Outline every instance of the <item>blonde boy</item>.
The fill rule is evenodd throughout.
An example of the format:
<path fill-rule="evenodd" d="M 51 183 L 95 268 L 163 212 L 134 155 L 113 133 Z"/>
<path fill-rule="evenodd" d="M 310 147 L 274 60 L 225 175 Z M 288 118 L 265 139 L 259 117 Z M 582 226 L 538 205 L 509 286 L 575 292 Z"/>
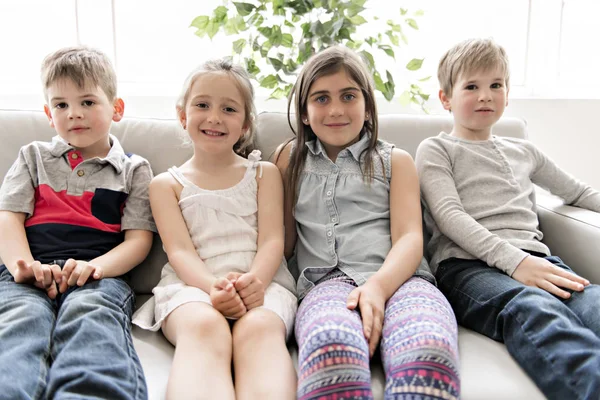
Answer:
<path fill-rule="evenodd" d="M 0 257 L 4 263 L 0 268 L 0 384 L 3 398 L 76 398 L 145 399 L 147 395 L 142 369 L 133 347 L 130 332 L 130 319 L 134 303 L 133 292 L 122 277 L 145 258 L 151 246 L 154 227 L 148 200 L 148 185 L 153 176 L 149 163 L 141 157 L 125 153 L 116 138 L 109 134 L 111 122 L 122 120 L 124 101 L 117 97 L 115 73 L 108 58 L 101 52 L 83 46 L 60 49 L 46 58 L 42 66 L 42 79 L 46 101 L 44 108 L 50 124 L 58 134 L 49 142 L 34 142 L 22 147 L 15 162 L 6 175 L 0 190 Z"/>
<path fill-rule="evenodd" d="M 510 353 L 549 399 L 592 399 L 600 392 L 600 287 L 575 274 L 542 243 L 536 211 L 534 183 L 565 199 L 566 203 L 600 212 L 600 194 L 567 174 L 530 142 L 519 139 L 497 137 L 492 134 L 493 125 L 500 119 L 507 104 L 509 76 L 508 60 L 504 49 L 489 39 L 472 39 L 460 43 L 450 49 L 440 60 L 438 75 L 441 88 L 439 96 L 444 108 L 452 112 L 455 128 L 449 133 L 443 132 L 422 142 L 417 151 L 416 159 L 425 211 L 425 224 L 432 237 L 429 246 L 431 261 L 440 288 L 452 305 L 460 324 L 506 344 Z"/>

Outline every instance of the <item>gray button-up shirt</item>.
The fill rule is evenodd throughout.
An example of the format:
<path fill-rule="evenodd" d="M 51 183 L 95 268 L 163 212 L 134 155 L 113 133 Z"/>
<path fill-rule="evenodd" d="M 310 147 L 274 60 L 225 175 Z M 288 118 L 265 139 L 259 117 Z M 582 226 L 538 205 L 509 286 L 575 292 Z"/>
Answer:
<path fill-rule="evenodd" d="M 297 285 L 299 297 L 303 298 L 318 280 L 337 267 L 361 286 L 381 267 L 391 247 L 389 192 L 391 177 L 391 155 L 394 145 L 378 140 L 376 149 L 379 155 L 373 156 L 374 178 L 372 182 L 366 180 L 361 169 L 360 161 L 364 156 L 363 151 L 368 147 L 369 135 L 364 135 L 359 141 L 340 152 L 335 163 L 329 159 L 319 139 L 306 143 L 309 150 L 300 179 L 297 204 L 294 211 L 298 236 L 296 247 L 297 264 L 299 276 Z M 424 258 L 416 274 L 433 282 L 435 281 Z"/>

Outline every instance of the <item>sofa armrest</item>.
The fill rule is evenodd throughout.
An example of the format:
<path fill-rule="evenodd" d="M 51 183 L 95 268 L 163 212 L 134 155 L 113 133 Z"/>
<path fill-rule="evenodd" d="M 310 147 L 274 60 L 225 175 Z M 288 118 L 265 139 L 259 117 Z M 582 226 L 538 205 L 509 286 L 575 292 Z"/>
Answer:
<path fill-rule="evenodd" d="M 543 241 L 550 249 L 553 255 L 559 256 L 563 261 L 577 273 L 596 284 L 600 284 L 600 213 L 595 212 L 571 206 L 564 205 L 560 199 L 545 193 L 538 191 L 537 195 L 538 215 L 541 229 L 543 233 Z"/>

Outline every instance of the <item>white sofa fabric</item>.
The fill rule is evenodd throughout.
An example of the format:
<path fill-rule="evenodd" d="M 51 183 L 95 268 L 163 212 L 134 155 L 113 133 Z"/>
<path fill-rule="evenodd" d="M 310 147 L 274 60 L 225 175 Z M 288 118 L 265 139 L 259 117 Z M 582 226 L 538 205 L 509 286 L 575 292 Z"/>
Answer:
<path fill-rule="evenodd" d="M 460 369 L 463 400 L 545 399 L 542 394 L 507 353 L 505 346 L 459 326 Z M 600 214 L 562 205 L 554 199 L 541 196 L 540 201 L 539 214 L 546 242 L 555 254 L 560 256 L 574 269 L 595 283 L 600 283 L 600 271 L 595 267 L 600 255 L 594 243 L 600 243 Z M 186 135 L 175 119 L 169 120 L 127 118 L 113 125 L 112 132 L 118 137 L 126 151 L 139 154 L 150 161 L 156 175 L 171 166 L 181 164 L 192 155 L 192 151 Z M 16 157 L 20 147 L 34 140 L 49 140 L 54 134 L 43 112 L 0 110 L 0 178 L 4 176 Z M 149 332 L 133 327 L 134 343 L 142 363 L 148 385 L 150 399 L 163 399 L 174 350 L 173 346 L 165 339 L 161 332 Z M 393 143 L 414 155 L 417 145 L 426 137 L 436 135 L 442 130 L 451 131 L 452 121 L 449 116 L 420 116 L 392 114 L 380 116 L 380 137 Z M 132 272 L 132 284 L 137 295 L 138 307 L 150 297 L 153 286 L 159 281 L 161 268 L 167 260 L 157 235 L 152 250 L 147 259 Z M 266 160 L 279 144 L 292 135 L 284 113 L 263 113 L 258 116 L 258 134 L 256 143 Z M 498 135 L 526 138 L 526 124 L 523 120 L 504 118 L 493 131 Z M 372 363 L 372 380 L 375 399 L 383 399 L 384 378 L 381 364 L 376 356 Z M 290 344 L 290 351 L 295 360 L 297 352 L 294 344 Z"/>

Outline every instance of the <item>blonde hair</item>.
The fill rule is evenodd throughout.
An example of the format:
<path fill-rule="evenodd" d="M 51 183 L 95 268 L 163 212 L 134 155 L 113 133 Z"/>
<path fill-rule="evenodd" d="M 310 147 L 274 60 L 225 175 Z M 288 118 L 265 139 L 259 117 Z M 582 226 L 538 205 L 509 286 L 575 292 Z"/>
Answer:
<path fill-rule="evenodd" d="M 476 38 L 463 41 L 455 45 L 444 54 L 440 60 L 438 67 L 438 78 L 441 90 L 449 97 L 452 96 L 453 88 L 459 77 L 466 73 L 470 73 L 482 70 L 488 70 L 496 68 L 500 68 L 504 75 L 505 82 L 507 89 L 509 86 L 509 79 L 510 75 L 508 58 L 503 47 L 497 44 L 494 40 L 486 38 Z"/>
<path fill-rule="evenodd" d="M 233 150 L 241 156 L 246 157 L 254 148 L 254 143 L 256 132 L 256 126 L 255 121 L 256 111 L 254 101 L 254 90 L 248 75 L 244 68 L 237 64 L 233 64 L 229 58 L 220 58 L 222 59 L 210 60 L 195 68 L 188 76 L 185 81 L 180 95 L 177 100 L 176 105 L 178 112 L 185 112 L 185 108 L 189 99 L 191 88 L 198 77 L 208 73 L 223 73 L 233 80 L 241 93 L 244 104 L 245 118 L 244 124 L 248 127 L 246 133 L 242 135 L 238 141 L 234 146 Z"/>
<path fill-rule="evenodd" d="M 370 134 L 369 144 L 362 154 L 365 154 L 361 167 L 361 169 L 364 165 L 363 174 L 370 182 L 374 176 L 373 154 L 377 144 L 378 136 L 378 116 L 374 90 L 374 85 L 372 77 L 364 61 L 353 51 L 343 46 L 336 45 L 328 48 L 312 56 L 303 67 L 288 97 L 288 124 L 296 136 L 296 144 L 291 153 L 287 170 L 288 178 L 288 190 L 293 194 L 292 198 L 296 199 L 298 182 L 308 151 L 306 143 L 317 138 L 311 127 L 303 123 L 302 119 L 307 113 L 307 106 L 310 89 L 315 81 L 321 77 L 333 75 L 343 69 L 359 87 L 365 100 L 365 111 L 369 118 L 365 121 L 360 135 Z M 294 104 L 295 122 L 296 130 L 291 120 L 291 109 Z"/>
<path fill-rule="evenodd" d="M 112 101 L 116 98 L 117 92 L 117 83 L 116 74 L 109 58 L 102 51 L 84 46 L 75 46 L 60 49 L 46 56 L 42 63 L 41 72 L 41 78 L 45 97 L 47 101 L 47 89 L 58 80 L 65 78 L 71 79 L 78 87 L 82 89 L 89 85 L 94 87 L 99 86 L 104 92 L 109 100 Z"/>

